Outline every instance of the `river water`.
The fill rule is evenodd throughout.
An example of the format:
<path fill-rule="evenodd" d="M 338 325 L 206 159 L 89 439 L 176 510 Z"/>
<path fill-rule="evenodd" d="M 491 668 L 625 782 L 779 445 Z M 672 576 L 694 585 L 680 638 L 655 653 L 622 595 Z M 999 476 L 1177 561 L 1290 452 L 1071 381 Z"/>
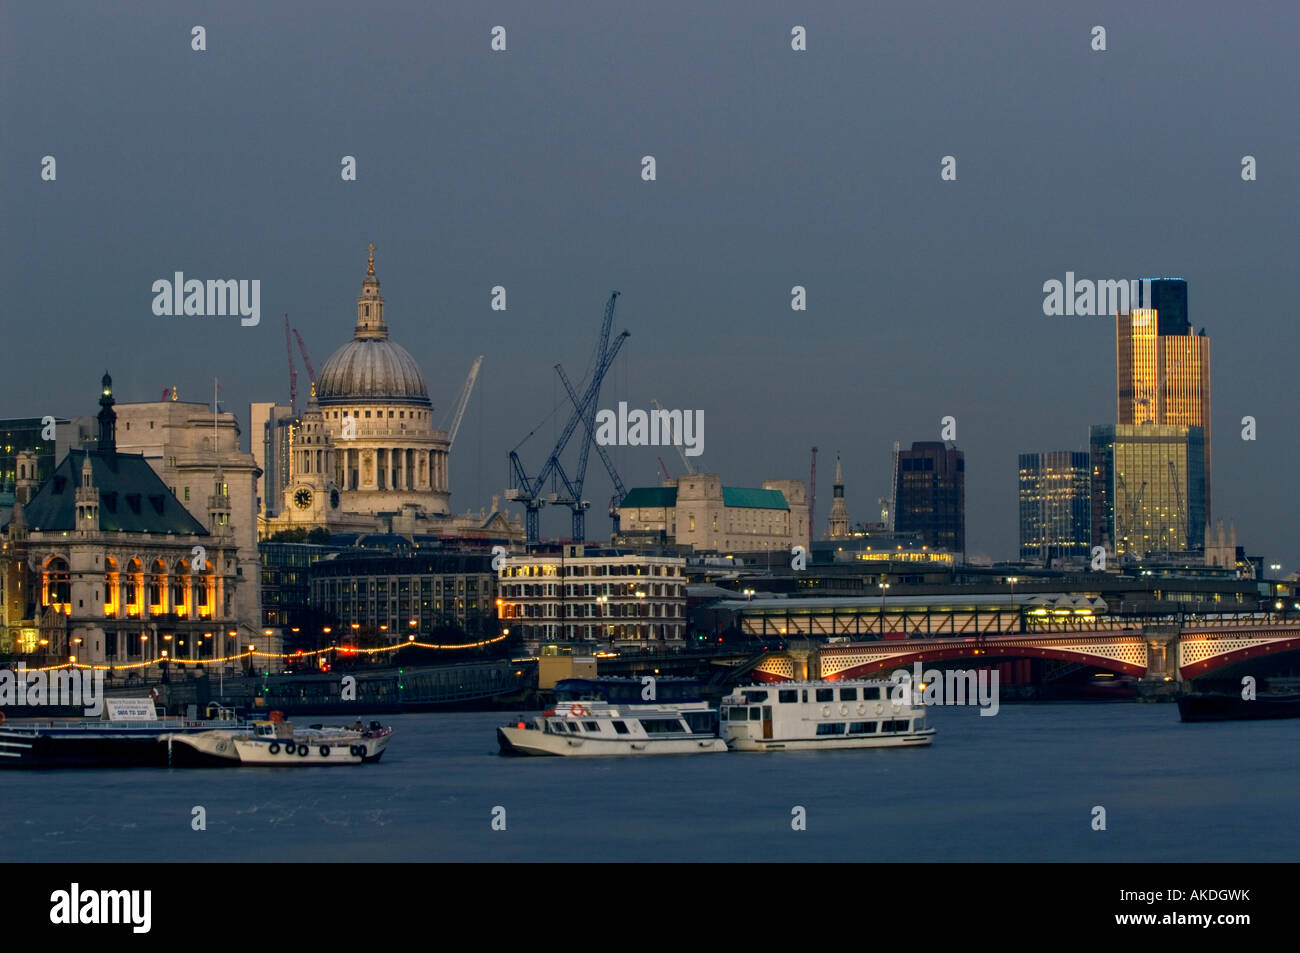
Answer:
<path fill-rule="evenodd" d="M 1003 706 L 995 717 L 979 717 L 977 708 L 933 708 L 926 717 L 938 731 L 934 745 L 919 749 L 587 759 L 499 757 L 495 752 L 496 713 L 416 714 L 387 718 L 398 730 L 381 763 L 350 768 L 275 768 L 3 771 L 1 859 L 75 861 L 674 861 L 678 860 L 1161 861 L 1294 860 L 1300 852 L 1300 720 L 1182 725 L 1173 704 L 1040 703 Z M 205 808 L 206 830 L 191 829 L 196 805 Z M 806 830 L 791 829 L 794 808 L 804 808 Z M 1094 830 L 1094 807 L 1104 807 L 1106 831 Z M 504 808 L 505 830 L 492 830 L 494 808 Z"/>

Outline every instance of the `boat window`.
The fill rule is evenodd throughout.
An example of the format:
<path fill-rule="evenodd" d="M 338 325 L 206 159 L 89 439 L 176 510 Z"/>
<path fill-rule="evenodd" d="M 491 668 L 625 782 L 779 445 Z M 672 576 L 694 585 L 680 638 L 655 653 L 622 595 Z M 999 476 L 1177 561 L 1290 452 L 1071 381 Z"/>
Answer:
<path fill-rule="evenodd" d="M 863 689 L 863 698 L 865 701 L 880 700 L 880 691 L 879 687 L 869 687 Z"/>
<path fill-rule="evenodd" d="M 745 701 L 751 704 L 760 703 L 767 700 L 768 695 L 768 691 L 744 691 Z"/>
<path fill-rule="evenodd" d="M 580 733 L 580 728 L 576 722 L 567 722 L 567 728 L 570 733 Z"/>
<path fill-rule="evenodd" d="M 795 690 L 782 690 L 778 692 L 779 703 L 796 703 L 798 699 L 798 692 Z"/>
<path fill-rule="evenodd" d="M 584 721 L 582 724 L 583 729 L 589 732 L 594 732 L 598 733 L 600 730 L 599 724 L 594 721 Z"/>
<path fill-rule="evenodd" d="M 802 702 L 805 703 L 808 701 L 808 693 L 806 689 L 802 691 Z"/>
<path fill-rule="evenodd" d="M 893 720 L 881 722 L 881 733 L 906 732 L 908 728 L 908 720 L 904 719 L 902 720 Z"/>
<path fill-rule="evenodd" d="M 834 689 L 818 689 L 816 692 L 816 702 L 829 702 L 834 700 Z"/>
<path fill-rule="evenodd" d="M 857 722 L 849 724 L 848 734 L 874 734 L 876 731 L 876 722 Z"/>
<path fill-rule="evenodd" d="M 817 725 L 817 735 L 841 735 L 845 733 L 845 723 L 821 723 Z"/>
<path fill-rule="evenodd" d="M 840 701 L 857 701 L 857 688 L 845 688 L 840 690 Z"/>
<path fill-rule="evenodd" d="M 612 723 L 617 734 L 628 734 L 628 729 L 625 723 L 620 720 L 614 720 Z"/>
<path fill-rule="evenodd" d="M 919 718 L 914 721 L 913 730 L 917 731 L 921 731 L 925 730 L 926 726 L 924 718 Z"/>
<path fill-rule="evenodd" d="M 735 721 L 745 721 L 748 717 L 748 709 L 741 707 L 732 707 L 730 710 L 730 720 Z"/>
<path fill-rule="evenodd" d="M 682 714 L 686 720 L 692 732 L 698 734 L 716 734 L 717 726 L 714 712 L 706 710 L 702 711 L 686 712 Z"/>
<path fill-rule="evenodd" d="M 755 721 L 761 721 L 762 719 L 761 711 L 759 707 L 755 706 L 750 708 L 749 713 L 749 719 Z"/>
<path fill-rule="evenodd" d="M 682 733 L 686 730 L 680 721 L 676 719 L 666 719 L 639 719 L 644 730 L 648 733 Z"/>

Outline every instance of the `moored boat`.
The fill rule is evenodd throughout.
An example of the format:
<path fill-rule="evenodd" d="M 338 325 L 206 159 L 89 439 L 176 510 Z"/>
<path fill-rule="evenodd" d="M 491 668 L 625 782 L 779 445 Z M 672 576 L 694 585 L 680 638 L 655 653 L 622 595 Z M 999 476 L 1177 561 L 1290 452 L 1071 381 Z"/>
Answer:
<path fill-rule="evenodd" d="M 616 705 L 601 701 L 562 703 L 530 719 L 521 716 L 514 724 L 499 727 L 497 733 L 500 754 L 508 755 L 592 756 L 719 753 L 728 750 L 719 734 L 717 712 L 702 703 Z"/>
<path fill-rule="evenodd" d="M 368 728 L 320 727 L 298 728 L 273 712 L 268 720 L 229 730 L 217 730 L 193 734 L 178 734 L 166 737 L 172 764 L 179 766 L 228 766 L 245 765 L 283 767 L 353 765 L 380 761 L 394 730 L 372 722 Z"/>
<path fill-rule="evenodd" d="M 1178 698 L 1178 706 L 1181 720 L 1185 722 L 1274 719 L 1300 717 L 1300 694 L 1273 694 L 1261 693 L 1252 699 L 1243 699 L 1238 693 L 1192 693 Z"/>
<path fill-rule="evenodd" d="M 104 719 L 27 719 L 7 721 L 0 727 L 0 767 L 97 767 L 168 766 L 168 746 L 160 740 L 169 736 L 179 737 L 210 731 L 217 725 L 236 724 L 233 712 L 217 705 L 209 706 L 208 720 L 188 720 L 159 714 L 151 697 L 139 699 L 107 699 Z"/>
<path fill-rule="evenodd" d="M 935 729 L 927 727 L 924 706 L 914 704 L 914 699 L 894 701 L 895 686 L 885 680 L 849 680 L 841 681 L 790 682 L 742 687 L 722 700 L 720 732 L 732 751 L 761 751 L 924 746 L 932 743 Z"/>

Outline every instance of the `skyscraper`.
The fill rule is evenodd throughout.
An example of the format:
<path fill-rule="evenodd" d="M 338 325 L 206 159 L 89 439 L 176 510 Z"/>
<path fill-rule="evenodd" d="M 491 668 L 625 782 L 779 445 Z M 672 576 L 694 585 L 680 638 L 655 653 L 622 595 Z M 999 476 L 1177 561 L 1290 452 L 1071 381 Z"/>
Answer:
<path fill-rule="evenodd" d="M 1210 516 L 1210 343 L 1203 331 L 1196 335 L 1189 320 L 1186 281 L 1180 278 L 1151 279 L 1151 307 L 1117 315 L 1117 423 L 1121 425 L 1171 425 L 1203 428 L 1204 460 L 1205 518 Z"/>
<path fill-rule="evenodd" d="M 964 453 L 941 442 L 913 442 L 910 450 L 898 452 L 894 531 L 898 533 L 916 532 L 921 534 L 923 543 L 936 549 L 965 554 L 964 495 Z"/>
<path fill-rule="evenodd" d="M 1046 565 L 1054 559 L 1064 558 L 1083 559 L 1089 555 L 1091 544 L 1091 471 L 1089 453 L 1073 451 L 1019 454 L 1020 560 L 1039 561 Z"/>
<path fill-rule="evenodd" d="M 1142 558 L 1151 553 L 1173 553 L 1201 549 L 1205 538 L 1204 431 L 1199 427 L 1149 424 L 1093 426 L 1091 432 L 1093 545 L 1111 545 L 1116 554 Z"/>

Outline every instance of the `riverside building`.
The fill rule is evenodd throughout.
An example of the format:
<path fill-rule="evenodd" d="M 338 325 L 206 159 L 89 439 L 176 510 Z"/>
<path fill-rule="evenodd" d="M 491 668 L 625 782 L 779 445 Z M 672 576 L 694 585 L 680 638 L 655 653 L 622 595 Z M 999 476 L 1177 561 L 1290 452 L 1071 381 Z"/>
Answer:
<path fill-rule="evenodd" d="M 547 645 L 585 643 L 597 648 L 644 648 L 681 646 L 686 626 L 686 560 L 682 557 L 635 554 L 597 550 L 570 543 L 558 553 L 508 557 L 498 573 L 498 609 L 502 628 L 518 630 L 530 652 L 542 652 Z"/>

